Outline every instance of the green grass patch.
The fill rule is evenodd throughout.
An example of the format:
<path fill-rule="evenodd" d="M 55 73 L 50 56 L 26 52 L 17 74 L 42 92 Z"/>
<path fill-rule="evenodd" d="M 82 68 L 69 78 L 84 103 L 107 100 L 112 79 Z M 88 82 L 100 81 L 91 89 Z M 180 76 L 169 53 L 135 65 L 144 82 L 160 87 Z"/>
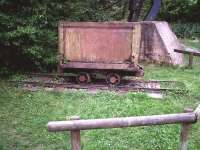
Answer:
<path fill-rule="evenodd" d="M 200 39 L 197 38 L 192 40 L 185 39 L 181 40 L 184 44 L 190 47 L 197 48 L 195 49 L 200 49 Z"/>
<path fill-rule="evenodd" d="M 161 100 L 149 98 L 146 94 L 136 93 L 129 93 L 122 95 L 111 92 L 100 92 L 96 94 L 88 94 L 82 91 L 74 92 L 49 92 L 42 90 L 35 92 L 24 91 L 8 85 L 2 81 L 0 84 L 0 150 L 53 150 L 67 150 L 71 148 L 69 136 L 69 132 L 55 133 L 49 133 L 46 128 L 47 121 L 64 120 L 68 119 L 72 116 L 77 115 L 84 119 L 119 117 L 162 114 L 183 112 L 183 109 L 187 107 L 195 108 L 200 102 L 200 69 L 198 65 L 194 65 L 193 69 L 165 66 L 149 65 L 144 67 L 145 71 L 145 79 L 172 80 L 180 81 L 184 83 L 189 91 L 186 93 L 169 93 Z M 94 130 L 81 132 L 81 143 L 82 149 L 89 150 L 99 149 L 102 150 L 113 149 L 122 150 L 126 149 L 141 150 L 171 150 L 178 149 L 180 132 L 180 125 L 166 125 L 164 126 L 142 127 L 132 128 L 116 129 Z M 189 150 L 196 150 L 200 149 L 200 123 L 193 125 L 190 135 L 189 146 Z"/>
<path fill-rule="evenodd" d="M 151 99 L 144 94 L 134 93 L 130 93 L 122 95 L 110 92 L 100 92 L 96 94 L 88 94 L 84 92 L 69 92 L 63 93 L 53 92 L 49 92 L 42 90 L 33 93 L 10 87 L 4 83 L 1 83 L 0 110 L 0 149 L 6 150 L 11 149 L 60 149 L 70 149 L 69 134 L 68 132 L 58 133 L 49 133 L 46 129 L 46 125 L 48 121 L 59 120 L 65 120 L 71 116 L 78 115 L 83 119 L 119 117 L 162 114 L 182 112 L 185 107 L 190 107 L 195 108 L 199 102 L 200 94 L 198 90 L 200 89 L 200 69 L 196 68 L 191 70 L 182 68 L 175 68 L 164 66 L 153 66 L 144 67 L 146 72 L 145 77 L 147 79 L 162 79 L 175 80 L 184 82 L 189 90 L 189 92 L 184 94 L 170 93 L 162 100 Z M 179 137 L 180 125 L 168 125 L 166 126 L 143 127 L 135 128 L 101 130 L 83 131 L 81 136 L 83 149 L 135 149 L 140 150 L 147 149 L 151 150 L 156 149 L 177 149 L 179 142 Z M 200 139 L 199 135 L 200 131 L 199 123 L 192 127 L 192 131 L 190 137 L 189 148 L 192 150 L 200 149 Z"/>

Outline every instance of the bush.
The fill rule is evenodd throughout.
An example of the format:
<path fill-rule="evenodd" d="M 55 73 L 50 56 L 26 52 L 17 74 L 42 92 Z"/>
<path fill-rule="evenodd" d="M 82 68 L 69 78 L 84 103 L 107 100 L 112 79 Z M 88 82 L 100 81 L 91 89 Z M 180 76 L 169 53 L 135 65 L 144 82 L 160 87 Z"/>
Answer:
<path fill-rule="evenodd" d="M 200 38 L 200 24 L 196 23 L 172 23 L 172 29 L 175 34 L 180 38 L 190 38 L 188 39 L 196 38 Z"/>
<path fill-rule="evenodd" d="M 48 71 L 56 69 L 58 45 L 57 41 L 57 28 L 59 20 L 78 21 L 96 21 L 119 20 L 123 18 L 124 13 L 122 13 L 125 2 L 108 1 L 104 1 L 84 0 L 86 1 L 71 0 L 67 1 L 63 0 L 48 0 L 44 1 L 30 0 L 6 0 L 0 2 L 0 47 L 1 51 L 0 56 L 0 68 L 2 68 L 0 72 L 19 71 L 39 71 L 43 70 Z"/>
<path fill-rule="evenodd" d="M 58 49 L 57 36 L 57 28 L 59 20 L 76 21 L 100 21 L 123 20 L 127 20 L 128 12 L 128 0 L 86 0 L 82 1 L 78 0 L 47 0 L 43 1 L 39 0 L 4 0 L 0 2 L 0 72 L 19 71 L 39 71 L 43 70 L 48 71 L 55 69 L 57 62 L 56 57 Z M 163 2 L 163 7 L 160 11 L 159 19 L 170 21 L 188 21 L 195 22 L 199 21 L 200 0 L 196 1 L 180 0 L 175 1 L 167 0 Z M 173 24 L 174 32 L 180 37 L 200 37 L 199 32 L 199 25 L 185 24 Z M 142 10 L 142 19 L 149 8 L 151 0 L 145 0 L 144 7 Z"/>

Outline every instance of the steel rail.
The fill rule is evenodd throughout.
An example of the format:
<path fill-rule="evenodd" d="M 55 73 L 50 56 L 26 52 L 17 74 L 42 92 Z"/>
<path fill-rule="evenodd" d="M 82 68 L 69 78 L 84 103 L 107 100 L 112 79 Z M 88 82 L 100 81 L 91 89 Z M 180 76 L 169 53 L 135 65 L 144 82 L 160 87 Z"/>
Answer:
<path fill-rule="evenodd" d="M 130 86 L 130 83 L 126 84 L 122 84 L 114 86 L 115 85 L 102 84 L 104 83 L 98 84 L 89 83 L 91 84 L 78 84 L 67 82 L 69 83 L 63 83 L 49 82 L 31 81 L 9 81 L 9 83 L 21 85 L 28 86 L 26 85 L 30 85 L 34 87 L 36 86 L 45 87 L 58 87 L 70 89 L 85 89 L 92 90 L 90 89 L 103 90 L 109 90 L 126 92 L 130 91 L 147 92 L 153 92 L 172 91 L 185 91 L 184 89 L 172 88 L 156 88 L 152 85 L 149 87 L 150 84 L 159 83 L 163 83 L 161 82 L 167 83 L 167 81 L 135 81 L 131 80 L 130 82 L 132 82 Z M 171 83 L 175 82 L 176 84 L 176 81 L 168 81 Z M 148 84 L 148 87 L 145 87 L 145 85 L 147 86 Z M 125 81 L 128 82 L 129 80 Z M 139 84 L 139 88 L 138 86 Z"/>

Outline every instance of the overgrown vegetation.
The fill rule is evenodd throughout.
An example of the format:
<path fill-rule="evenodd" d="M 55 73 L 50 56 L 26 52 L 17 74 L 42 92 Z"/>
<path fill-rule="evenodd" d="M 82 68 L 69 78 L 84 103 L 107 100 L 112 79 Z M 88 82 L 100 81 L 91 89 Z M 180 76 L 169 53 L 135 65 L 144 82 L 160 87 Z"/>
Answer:
<path fill-rule="evenodd" d="M 169 0 L 162 0 L 162 8 L 160 12 L 160 17 L 163 18 L 169 22 L 199 22 L 200 18 L 199 14 L 200 2 L 199 0 L 173 0 L 175 1 Z"/>
<path fill-rule="evenodd" d="M 36 92 L 29 92 L 9 86 L 4 82 L 0 82 L 0 149 L 3 150 L 17 149 L 24 150 L 30 149 L 31 150 L 44 149 L 49 150 L 66 149 L 70 149 L 69 132 L 55 133 L 49 133 L 45 126 L 48 121 L 59 120 L 67 120 L 70 116 L 79 115 L 82 119 L 99 118 L 120 117 L 146 115 L 174 113 L 182 112 L 184 108 L 189 107 L 194 108 L 199 104 L 200 75 L 199 64 L 195 64 L 193 69 L 189 69 L 176 67 L 159 66 L 151 65 L 145 66 L 145 79 L 160 79 L 182 81 L 190 91 L 187 93 L 169 93 L 161 100 L 156 100 L 148 97 L 147 95 L 138 93 L 129 93 L 124 95 L 108 92 L 100 92 L 96 94 L 88 94 L 84 92 L 68 92 L 64 93 L 56 92 L 49 92 L 42 90 L 42 89 Z M 81 134 L 82 149 L 88 150 L 99 149 L 115 149 L 122 150 L 126 149 L 143 150 L 165 149 L 170 150 L 178 149 L 179 141 L 180 125 L 167 125 L 165 126 L 144 127 L 120 129 L 83 131 Z M 192 131 L 190 132 L 189 149 L 194 150 L 200 149 L 200 122 L 192 126 Z"/>
<path fill-rule="evenodd" d="M 198 23 L 173 23 L 172 26 L 173 31 L 179 38 L 186 39 L 193 39 L 197 38 L 196 39 L 200 38 L 200 24 Z"/>
<path fill-rule="evenodd" d="M 128 12 L 128 0 L 87 0 L 83 1 L 77 0 L 70 0 L 66 1 L 62 0 L 33 0 L 2 0 L 0 3 L 0 47 L 1 51 L 0 56 L 0 74 L 10 73 L 10 71 L 50 71 L 56 69 L 57 59 L 57 27 L 59 20 L 78 21 L 98 21 L 127 20 Z M 174 1 L 168 0 L 164 0 L 162 7 L 160 10 L 159 20 L 165 20 L 171 22 L 177 21 L 186 23 L 186 25 L 175 25 L 174 30 L 180 37 L 186 37 L 190 38 L 194 36 L 199 38 L 199 24 L 191 25 L 186 22 L 195 22 L 198 23 L 200 14 L 199 8 L 200 4 L 200 0 L 178 0 Z M 148 11 L 151 0 L 146 0 L 144 6 L 141 16 L 145 16 L 146 12 Z"/>

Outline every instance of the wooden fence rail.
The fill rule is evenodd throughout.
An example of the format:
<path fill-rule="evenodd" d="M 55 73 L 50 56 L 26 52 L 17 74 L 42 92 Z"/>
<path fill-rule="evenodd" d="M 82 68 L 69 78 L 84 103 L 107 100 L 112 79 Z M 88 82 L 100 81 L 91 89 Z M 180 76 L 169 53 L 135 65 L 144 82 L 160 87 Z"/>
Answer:
<path fill-rule="evenodd" d="M 61 121 L 49 122 L 47 125 L 48 130 L 52 132 L 65 131 L 70 131 L 71 133 L 71 138 L 72 150 L 80 150 L 81 148 L 80 140 L 81 142 L 80 135 L 80 131 L 83 130 L 101 129 L 112 128 L 122 128 L 127 127 L 146 126 L 159 125 L 170 124 L 181 124 L 182 128 L 181 129 L 180 142 L 181 142 L 180 146 L 180 150 L 187 150 L 188 137 L 191 124 L 196 123 L 197 121 L 200 117 L 200 104 L 194 112 L 190 109 L 190 110 L 187 109 L 184 113 L 174 114 L 159 115 L 149 116 L 144 116 L 132 117 L 120 118 L 98 119 L 86 120 L 82 120 L 81 121 L 79 117 L 72 117 L 70 121 Z"/>
<path fill-rule="evenodd" d="M 200 57 L 200 52 L 192 50 L 193 51 L 189 50 L 181 50 L 175 49 L 174 52 L 185 54 L 188 54 L 189 56 L 189 62 L 188 67 L 191 68 L 192 68 L 193 64 L 193 57 L 196 56 Z"/>

